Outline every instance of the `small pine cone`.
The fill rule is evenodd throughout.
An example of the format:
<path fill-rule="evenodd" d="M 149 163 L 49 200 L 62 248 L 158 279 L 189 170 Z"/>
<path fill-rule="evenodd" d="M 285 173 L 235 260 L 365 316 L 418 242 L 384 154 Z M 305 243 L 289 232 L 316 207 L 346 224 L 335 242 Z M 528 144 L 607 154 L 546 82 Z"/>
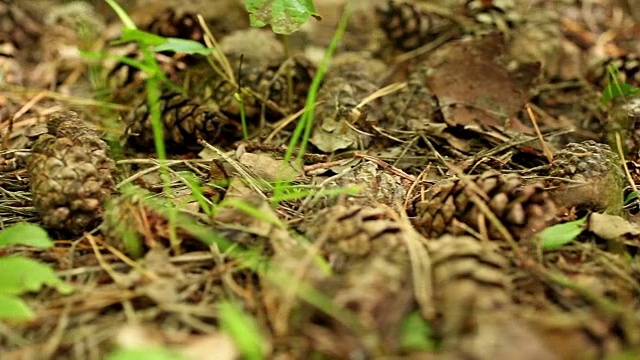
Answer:
<path fill-rule="evenodd" d="M 186 39 L 197 41 L 203 41 L 203 35 L 204 33 L 195 14 L 188 12 L 180 13 L 172 8 L 167 8 L 156 16 L 153 19 L 147 27 L 147 31 L 163 37 L 170 37 Z"/>
<path fill-rule="evenodd" d="M 473 18 L 477 23 L 485 25 L 495 29 L 503 31 L 514 27 L 516 23 L 520 20 L 518 15 L 516 12 L 516 3 L 512 0 L 466 0 L 464 7 L 464 11 L 466 15 Z"/>
<path fill-rule="evenodd" d="M 339 202 L 344 204 L 375 205 L 379 203 L 384 204 L 392 208 L 404 201 L 408 186 L 400 177 L 390 172 L 380 169 L 378 165 L 371 161 L 366 161 L 354 166 L 352 171 L 338 174 L 331 178 L 327 179 L 320 179 L 324 189 L 346 189 L 350 187 L 356 187 L 360 190 L 354 195 L 346 194 L 336 197 L 330 197 L 321 199 L 319 206 L 325 207 L 335 205 Z"/>
<path fill-rule="evenodd" d="M 104 201 L 111 195 L 115 187 L 113 176 L 115 169 L 115 162 L 110 158 L 108 145 L 100 139 L 96 131 L 85 126 L 75 112 L 68 111 L 51 114 L 48 123 L 48 133 L 39 136 L 32 148 L 32 155 L 28 162 L 28 168 L 34 205 L 46 227 L 77 234 L 88 229 L 95 224 L 102 214 Z"/>
<path fill-rule="evenodd" d="M 111 245 L 135 258 L 143 256 L 149 249 L 158 247 L 171 248 L 170 236 L 169 211 L 177 211 L 162 201 L 155 198 L 147 191 L 136 186 L 130 186 L 124 188 L 119 196 L 107 202 L 104 214 L 104 219 L 100 227 L 104 239 Z M 207 246 L 189 233 L 187 224 L 194 224 L 194 220 L 177 212 L 174 217 L 177 225 L 177 234 L 181 250 L 205 250 Z"/>
<path fill-rule="evenodd" d="M 411 278 L 411 264 L 407 259 L 406 243 L 410 241 L 421 244 L 421 237 L 409 226 L 404 226 L 391 214 L 389 208 L 364 206 L 346 206 L 338 205 L 319 213 L 306 235 L 314 241 L 323 241 L 331 263 L 336 267 L 335 275 L 317 284 L 316 288 L 333 299 L 333 303 L 341 307 L 351 310 L 368 333 L 376 334 L 385 349 L 393 349 L 398 345 L 399 326 L 413 308 L 414 294 Z M 354 334 L 334 319 L 322 319 L 323 314 L 317 314 L 321 326 L 330 328 L 330 332 L 340 346 L 320 351 L 331 351 L 332 357 L 343 358 L 356 351 L 368 350 L 354 338 Z"/>
<path fill-rule="evenodd" d="M 583 182 L 596 178 L 611 176 L 621 179 L 623 175 L 619 166 L 619 160 L 617 155 L 611 151 L 610 145 L 598 143 L 592 140 L 588 140 L 580 143 L 572 143 L 568 144 L 562 149 L 554 154 L 554 158 L 549 171 L 549 176 L 562 179 L 551 179 L 551 184 L 557 184 L 562 183 L 562 180 L 571 180 Z"/>
<path fill-rule="evenodd" d="M 210 142 L 231 141 L 240 139 L 241 129 L 239 124 L 231 120 L 216 108 L 208 104 L 204 105 L 199 104 L 183 95 L 175 93 L 162 94 L 159 104 L 163 126 L 165 143 L 169 150 L 177 152 L 194 151 L 203 148 L 198 143 L 199 138 Z M 151 115 L 145 98 L 127 116 L 127 141 L 132 147 L 143 150 L 153 149 L 154 141 Z"/>
<path fill-rule="evenodd" d="M 246 119 L 257 120 L 262 112 L 264 103 L 267 118 L 279 119 L 296 111 L 303 107 L 310 84 L 315 74 L 315 67 L 305 58 L 301 56 L 294 56 L 274 66 L 263 66 L 244 63 L 240 70 L 239 82 L 243 89 L 243 103 Z M 241 105 L 235 95 L 238 91 L 238 86 L 220 76 L 209 68 L 203 73 L 199 71 L 187 74 L 187 80 L 195 85 L 189 91 L 194 97 L 215 103 L 223 113 L 232 118 L 240 118 L 241 112 Z"/>
<path fill-rule="evenodd" d="M 446 235 L 428 242 L 428 247 L 432 268 L 435 306 L 442 319 L 440 332 L 443 339 L 447 345 L 463 336 L 473 334 L 477 317 L 491 313 L 501 312 L 508 308 L 512 303 L 510 291 L 512 287 L 508 271 L 508 261 L 498 253 L 491 243 L 487 244 L 469 236 L 457 236 Z"/>
<path fill-rule="evenodd" d="M 410 73 L 407 81 L 407 85 L 392 96 L 386 96 L 382 98 L 382 110 L 387 120 L 394 125 L 393 129 L 408 129 L 419 131 L 428 127 L 435 119 L 438 107 L 438 102 L 436 97 L 426 84 L 429 70 L 428 66 L 420 65 L 417 69 Z"/>
<path fill-rule="evenodd" d="M 427 237 L 434 238 L 446 233 L 461 235 L 465 233 L 467 226 L 478 232 L 483 227 L 487 229 L 489 237 L 493 239 L 502 239 L 502 235 L 489 221 L 483 212 L 472 200 L 474 193 L 477 201 L 482 201 L 513 235 L 518 239 L 525 239 L 544 228 L 555 217 L 555 205 L 541 184 L 526 185 L 521 177 L 515 174 L 502 175 L 494 171 L 488 171 L 479 176 L 467 177 L 475 186 L 469 186 L 459 179 L 444 181 L 429 188 L 426 194 L 426 198 L 416 204 L 417 215 L 414 220 L 414 224 L 420 233 Z M 474 188 L 478 189 L 480 193 L 476 193 Z"/>
<path fill-rule="evenodd" d="M 314 122 L 316 126 L 310 141 L 315 146 L 322 151 L 327 153 L 343 149 L 364 147 L 370 142 L 371 136 L 366 135 L 374 130 L 369 129 L 370 120 L 376 121 L 382 117 L 377 107 L 370 103 L 363 106 L 358 106 L 362 100 L 379 89 L 373 74 L 368 72 L 369 66 L 349 67 L 351 60 L 333 65 L 319 91 L 317 99 L 319 103 L 316 107 L 314 114 Z M 361 57 L 363 63 L 367 63 L 369 59 Z M 360 131 L 353 129 L 360 127 Z"/>
<path fill-rule="evenodd" d="M 4 0 L 0 2 L 0 33 L 2 38 L 10 42 L 19 49 L 27 47 L 38 42 L 43 30 L 43 26 L 39 20 L 28 11 L 20 7 L 17 1 Z"/>
<path fill-rule="evenodd" d="M 612 57 L 599 62 L 590 68 L 587 73 L 586 77 L 588 81 L 600 88 L 603 89 L 609 84 L 610 78 L 608 69 L 613 68 L 618 73 L 617 81 L 620 83 L 626 83 L 636 87 L 640 86 L 640 55 L 632 53 L 624 55 Z"/>
<path fill-rule="evenodd" d="M 324 239 L 329 257 L 342 260 L 366 257 L 372 253 L 381 254 L 400 255 L 404 254 L 403 250 L 404 242 L 398 235 L 401 231 L 401 225 L 388 214 L 389 208 L 356 205 L 350 206 L 337 205 L 321 211 L 309 225 L 306 232 L 310 239 L 318 240 Z"/>
<path fill-rule="evenodd" d="M 407 2 L 388 0 L 386 6 L 377 9 L 380 25 L 386 33 L 389 40 L 398 48 L 404 50 L 412 50 L 430 42 L 443 32 L 452 28 L 453 24 L 450 20 L 434 14 L 425 12 L 420 9 L 415 5 Z"/>
<path fill-rule="evenodd" d="M 617 155 L 613 153 L 608 145 L 594 142 L 596 141 L 588 140 L 580 143 L 570 143 L 554 155 L 554 159 L 549 170 L 549 179 L 546 184 L 551 187 L 550 194 L 557 206 L 568 208 L 588 208 L 594 211 L 618 208 L 622 207 L 622 188 L 624 181 L 624 175 L 620 166 L 620 161 Z"/>

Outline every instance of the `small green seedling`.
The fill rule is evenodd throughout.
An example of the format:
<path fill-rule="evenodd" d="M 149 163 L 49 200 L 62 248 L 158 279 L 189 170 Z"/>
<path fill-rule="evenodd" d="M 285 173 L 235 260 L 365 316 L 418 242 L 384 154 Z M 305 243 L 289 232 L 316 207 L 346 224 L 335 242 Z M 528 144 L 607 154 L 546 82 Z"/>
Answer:
<path fill-rule="evenodd" d="M 44 285 L 56 288 L 60 293 L 67 294 L 72 292 L 73 288 L 61 280 L 55 273 L 51 267 L 34 260 L 18 256 L 0 257 L 0 307 L 0 319 L 19 321 L 27 321 L 34 318 L 35 314 L 22 299 L 17 296 L 28 292 L 36 292 L 41 290 Z M 37 225 L 26 223 L 19 223 L 0 232 L 0 247 L 11 245 L 20 244 L 43 249 L 50 248 L 53 244 L 46 231 Z"/>
<path fill-rule="evenodd" d="M 620 78 L 618 69 L 612 65 L 607 66 L 607 75 L 608 81 L 607 85 L 603 91 L 601 101 L 606 103 L 618 98 L 624 98 L 629 96 L 634 95 L 640 94 L 640 89 L 636 88 L 625 82 L 620 82 L 619 80 Z"/>

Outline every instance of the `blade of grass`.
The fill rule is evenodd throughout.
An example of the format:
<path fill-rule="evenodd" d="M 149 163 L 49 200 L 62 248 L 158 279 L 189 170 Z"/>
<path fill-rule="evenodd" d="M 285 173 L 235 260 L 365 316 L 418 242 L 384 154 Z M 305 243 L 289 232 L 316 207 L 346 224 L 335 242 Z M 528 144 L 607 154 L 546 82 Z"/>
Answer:
<path fill-rule="evenodd" d="M 329 66 L 329 63 L 336 49 L 344 34 L 349 19 L 350 13 L 349 8 L 346 7 L 341 17 L 340 21 L 316 74 L 313 78 L 305 104 L 305 109 L 291 137 L 285 156 L 285 163 L 290 163 L 296 147 L 300 140 L 300 146 L 298 154 L 296 158 L 296 163 L 300 163 L 305 152 L 311 135 L 315 106 L 318 92 L 321 83 Z M 285 182 L 279 181 L 274 193 L 274 198 L 278 198 L 284 190 Z"/>

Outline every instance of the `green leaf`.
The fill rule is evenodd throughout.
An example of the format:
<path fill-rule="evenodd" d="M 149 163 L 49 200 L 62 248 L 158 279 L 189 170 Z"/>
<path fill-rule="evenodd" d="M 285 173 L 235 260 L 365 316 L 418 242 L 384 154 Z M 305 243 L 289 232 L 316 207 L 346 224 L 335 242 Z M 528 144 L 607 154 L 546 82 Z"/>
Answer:
<path fill-rule="evenodd" d="M 140 359 L 153 360 L 184 360 L 185 358 L 175 352 L 165 348 L 159 347 L 150 347 L 144 348 L 121 349 L 117 350 L 106 357 L 107 360 L 136 360 Z"/>
<path fill-rule="evenodd" d="M 626 97 L 632 95 L 640 93 L 640 89 L 635 88 L 629 84 L 626 83 L 610 82 L 604 90 L 602 97 L 602 101 L 608 102 L 616 98 L 622 97 Z"/>
<path fill-rule="evenodd" d="M 259 360 L 264 358 L 263 346 L 264 342 L 258 327 L 252 318 L 242 311 L 239 306 L 228 302 L 224 302 L 219 305 L 220 328 L 231 337 L 241 353 L 243 354 L 243 359 L 254 360 Z"/>
<path fill-rule="evenodd" d="M 140 30 L 136 29 L 125 28 L 121 37 L 117 40 L 111 42 L 112 45 L 117 45 L 132 42 L 136 42 L 144 46 L 157 46 L 165 43 L 167 39 L 161 36 L 155 34 Z"/>
<path fill-rule="evenodd" d="M 630 203 L 634 200 L 637 199 L 640 194 L 640 191 L 636 190 L 628 194 L 624 201 L 624 205 L 628 205 Z"/>
<path fill-rule="evenodd" d="M 164 51 L 172 51 L 177 53 L 190 54 L 190 55 L 197 54 L 205 56 L 213 52 L 213 49 L 208 48 L 201 43 L 193 40 L 182 39 L 178 38 L 174 38 L 168 37 L 164 43 L 158 45 L 153 49 L 157 52 Z"/>
<path fill-rule="evenodd" d="M 9 320 L 25 321 L 33 319 L 35 315 L 25 302 L 19 298 L 11 295 L 0 294 L 0 319 Z"/>
<path fill-rule="evenodd" d="M 584 226 L 587 220 L 587 217 L 577 220 L 552 226 L 545 229 L 536 235 L 541 242 L 543 250 L 544 249 L 550 250 L 557 249 L 571 242 L 584 231 Z"/>
<path fill-rule="evenodd" d="M 312 0 L 245 0 L 245 6 L 250 15 L 251 26 L 262 27 L 269 24 L 274 32 L 280 34 L 290 34 L 298 30 L 311 16 L 318 17 Z"/>
<path fill-rule="evenodd" d="M 184 39 L 169 37 L 164 37 L 151 33 L 142 30 L 125 28 L 121 37 L 117 40 L 111 42 L 112 45 L 117 45 L 131 42 L 135 42 L 146 47 L 153 47 L 153 51 L 157 52 L 166 51 L 172 51 L 178 53 L 207 55 L 213 52 L 213 49 L 208 48 L 201 43 L 193 40 Z"/>
<path fill-rule="evenodd" d="M 0 258 L 0 289 L 0 294 L 7 295 L 7 294 L 16 295 L 26 292 L 34 291 L 38 291 L 45 285 L 54 287 L 60 292 L 65 294 L 73 291 L 72 287 L 61 280 L 50 267 L 31 259 L 15 256 L 17 257 L 10 257 Z"/>
<path fill-rule="evenodd" d="M 404 319 L 400 329 L 400 346 L 403 351 L 432 351 L 436 349 L 436 344 L 433 338 L 434 334 L 431 326 L 421 315 L 418 311 L 414 311 Z"/>
<path fill-rule="evenodd" d="M 49 248 L 53 246 L 53 243 L 46 231 L 41 227 L 37 225 L 29 223 L 19 223 L 0 231 L 0 247 L 12 244 L 21 244 L 41 248 Z"/>

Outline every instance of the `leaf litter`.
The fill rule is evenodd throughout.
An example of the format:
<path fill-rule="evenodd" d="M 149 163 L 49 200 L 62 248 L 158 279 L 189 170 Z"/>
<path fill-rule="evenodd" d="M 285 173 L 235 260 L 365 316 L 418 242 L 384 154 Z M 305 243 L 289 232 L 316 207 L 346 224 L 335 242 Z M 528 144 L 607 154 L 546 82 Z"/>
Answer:
<path fill-rule="evenodd" d="M 250 15 L 234 1 L 219 0 L 216 6 L 136 1 L 124 7 L 147 37 L 164 41 L 152 56 L 172 85 L 160 93 L 161 120 L 170 160 L 157 160 L 144 84 L 149 74 L 135 67 L 145 56 L 135 44 L 116 44 L 122 28 L 108 8 L 88 2 L 53 3 L 39 8 L 25 2 L 0 1 L 0 136 L 0 216 L 3 236 L 16 237 L 22 223 L 44 224 L 56 247 L 36 249 L 28 246 L 44 235 L 30 227 L 0 252 L 1 257 L 16 255 L 46 263 L 74 292 L 59 293 L 61 282 L 23 297 L 33 311 L 33 321 L 7 323 L 0 332 L 1 358 L 127 358 L 141 353 L 160 358 L 221 358 L 470 358 L 593 359 L 613 356 L 640 347 L 637 204 L 632 195 L 640 180 L 634 88 L 638 86 L 637 32 L 632 5 L 599 0 L 590 3 L 531 0 L 523 7 L 509 1 L 428 2 L 332 0 L 309 8 L 310 2 L 288 1 L 284 9 L 263 1 Z M 319 63 L 347 3 L 352 15 L 317 95 L 310 144 L 300 163 L 286 161 L 287 147 Z M 614 98 L 612 106 L 599 101 L 614 65 L 621 90 L 630 99 Z M 110 180 L 108 201 L 94 201 L 97 178 Z M 65 116 L 85 124 L 68 132 L 55 130 Z M 249 18 L 291 35 L 276 38 L 268 29 L 249 28 Z M 87 212 L 89 221 L 72 221 Z M 55 198 L 57 188 L 70 199 Z"/>

